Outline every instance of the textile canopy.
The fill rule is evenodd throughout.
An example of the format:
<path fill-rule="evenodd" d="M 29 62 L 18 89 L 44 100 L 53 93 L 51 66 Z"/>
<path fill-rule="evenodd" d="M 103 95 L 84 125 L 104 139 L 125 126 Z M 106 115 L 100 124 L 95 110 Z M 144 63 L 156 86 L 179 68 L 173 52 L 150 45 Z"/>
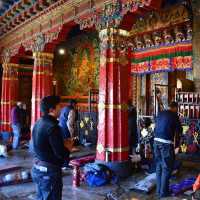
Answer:
<path fill-rule="evenodd" d="M 191 41 L 187 42 L 172 44 L 174 45 L 168 45 L 146 49 L 141 50 L 133 52 L 132 51 L 131 60 L 131 72 L 137 74 L 153 73 L 158 72 L 167 72 L 177 70 L 192 70 L 192 45 Z"/>

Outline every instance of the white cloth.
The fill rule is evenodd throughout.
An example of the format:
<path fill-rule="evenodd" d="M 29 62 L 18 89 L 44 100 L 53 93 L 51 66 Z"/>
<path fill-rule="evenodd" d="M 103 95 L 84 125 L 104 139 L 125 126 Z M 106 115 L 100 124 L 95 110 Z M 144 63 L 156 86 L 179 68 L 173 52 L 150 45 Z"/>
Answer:
<path fill-rule="evenodd" d="M 76 136 L 74 135 L 75 133 L 74 134 L 75 130 L 75 111 L 73 110 L 72 109 L 69 113 L 67 122 L 67 126 L 71 136 L 72 137 Z"/>

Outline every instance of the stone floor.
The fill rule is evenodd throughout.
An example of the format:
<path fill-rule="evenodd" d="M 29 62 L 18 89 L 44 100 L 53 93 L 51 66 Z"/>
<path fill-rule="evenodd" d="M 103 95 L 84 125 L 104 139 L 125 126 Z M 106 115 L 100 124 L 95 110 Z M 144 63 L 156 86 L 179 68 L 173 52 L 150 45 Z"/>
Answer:
<path fill-rule="evenodd" d="M 80 188 L 74 189 L 71 185 L 71 169 L 65 172 L 63 179 L 64 186 L 63 191 L 63 200 L 105 200 L 105 197 L 108 192 L 115 190 L 117 186 L 110 185 L 103 187 L 93 188 L 89 188 L 86 184 L 82 184 Z M 35 185 L 32 183 L 27 183 L 23 184 L 16 185 L 3 187 L 0 188 L 0 200 L 35 200 Z M 127 189 L 132 185 L 138 180 L 145 176 L 143 172 L 135 172 L 132 176 L 125 180 L 121 182 L 121 186 L 125 189 L 124 197 L 123 200 L 152 200 L 156 199 L 154 192 L 149 195 L 140 194 L 132 192 Z M 11 164 L 15 164 L 20 165 L 26 168 L 31 168 L 32 162 L 32 155 L 26 150 L 19 150 L 12 153 L 9 158 L 5 159 L 6 158 L 0 158 L 0 166 L 3 166 Z M 197 175 L 199 171 L 195 169 L 191 170 L 187 168 L 183 168 L 175 181 L 192 176 Z M 188 199 L 188 200 L 191 198 L 182 196 L 177 198 L 169 198 L 165 200 L 169 200 L 173 199 L 175 200 Z M 84 154 L 84 151 L 81 151 L 81 154 Z"/>

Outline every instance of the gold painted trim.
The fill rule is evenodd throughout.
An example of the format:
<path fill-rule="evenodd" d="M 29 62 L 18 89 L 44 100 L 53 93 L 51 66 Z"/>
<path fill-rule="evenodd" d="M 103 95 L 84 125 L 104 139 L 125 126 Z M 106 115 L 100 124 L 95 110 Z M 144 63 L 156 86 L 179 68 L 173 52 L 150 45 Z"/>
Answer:
<path fill-rule="evenodd" d="M 51 59 L 44 57 L 36 57 L 33 59 L 35 59 L 34 63 L 36 64 L 34 65 L 41 65 L 44 63 L 47 64 L 52 65 L 53 61 L 52 63 L 53 59 Z M 42 64 L 40 64 L 41 62 Z"/>
<path fill-rule="evenodd" d="M 11 80 L 18 81 L 20 79 L 16 78 L 2 78 L 2 80 Z"/>
<path fill-rule="evenodd" d="M 32 98 L 31 101 L 34 102 L 39 102 L 43 99 L 41 98 Z"/>
<path fill-rule="evenodd" d="M 1 104 L 6 105 L 12 104 L 11 103 L 11 101 L 1 101 Z"/>
<path fill-rule="evenodd" d="M 33 71 L 33 75 L 48 75 L 52 76 L 54 74 L 46 71 L 41 72 L 43 71 Z"/>
<path fill-rule="evenodd" d="M 45 59 L 43 60 L 47 59 L 45 60 L 51 60 L 49 61 L 53 60 L 54 56 L 55 55 L 51 53 L 39 52 L 34 52 L 33 55 L 34 58 L 39 59 Z"/>
<path fill-rule="evenodd" d="M 9 102 L 1 102 L 1 105 L 9 105 L 11 103 Z"/>
<path fill-rule="evenodd" d="M 99 103 L 98 108 L 101 109 L 109 109 L 124 110 L 128 110 L 128 105 L 126 104 L 109 104 Z"/>
<path fill-rule="evenodd" d="M 11 105 L 16 103 L 16 101 L 1 101 L 1 104 L 6 105 L 10 105 L 11 103 Z"/>
<path fill-rule="evenodd" d="M 10 125 L 12 123 L 8 122 L 1 122 L 1 124 L 6 125 Z"/>
<path fill-rule="evenodd" d="M 108 151 L 112 153 L 119 153 L 128 152 L 129 151 L 129 147 L 120 147 L 112 148 L 108 147 L 108 148 L 103 147 L 103 145 L 102 144 L 98 144 L 97 147 L 98 154 L 99 153 L 108 152 Z"/>
<path fill-rule="evenodd" d="M 14 68 L 18 68 L 20 66 L 18 64 L 10 63 L 5 63 L 1 66 L 3 66 L 3 69 Z"/>
<path fill-rule="evenodd" d="M 112 58 L 107 58 L 106 61 L 108 63 L 115 63 L 113 62 L 118 63 L 119 63 L 120 59 L 119 58 L 115 58 L 111 57 Z"/>
<path fill-rule="evenodd" d="M 130 37 L 130 32 L 127 31 L 122 29 L 119 29 L 119 35 L 127 37 Z"/>
<path fill-rule="evenodd" d="M 29 67 L 20 66 L 17 68 L 22 69 L 33 70 L 33 65 Z"/>
<path fill-rule="evenodd" d="M 113 153 L 120 153 L 129 151 L 129 147 L 120 147 L 116 148 L 105 148 L 105 151 L 109 151 Z"/>

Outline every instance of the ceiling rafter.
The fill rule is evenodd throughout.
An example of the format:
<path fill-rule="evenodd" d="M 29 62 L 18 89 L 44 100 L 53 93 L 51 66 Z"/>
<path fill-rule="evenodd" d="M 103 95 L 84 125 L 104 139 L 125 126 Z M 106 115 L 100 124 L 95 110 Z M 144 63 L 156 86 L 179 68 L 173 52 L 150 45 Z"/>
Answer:
<path fill-rule="evenodd" d="M 21 0 L 0 0 L 0 16 L 3 16 L 14 4 L 19 2 Z"/>

